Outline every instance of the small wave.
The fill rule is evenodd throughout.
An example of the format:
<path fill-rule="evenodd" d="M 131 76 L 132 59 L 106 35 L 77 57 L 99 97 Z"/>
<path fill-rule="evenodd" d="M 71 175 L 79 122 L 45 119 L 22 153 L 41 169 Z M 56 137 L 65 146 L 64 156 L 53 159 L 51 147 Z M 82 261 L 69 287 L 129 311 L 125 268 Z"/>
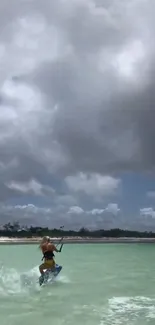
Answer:
<path fill-rule="evenodd" d="M 108 307 L 104 312 L 101 320 L 100 325 L 106 324 L 121 325 L 127 324 L 132 325 L 138 320 L 141 324 L 142 323 L 147 319 L 155 319 L 155 298 L 153 298 L 142 296 L 128 297 L 124 296 L 126 297 L 114 297 L 108 300 Z"/>

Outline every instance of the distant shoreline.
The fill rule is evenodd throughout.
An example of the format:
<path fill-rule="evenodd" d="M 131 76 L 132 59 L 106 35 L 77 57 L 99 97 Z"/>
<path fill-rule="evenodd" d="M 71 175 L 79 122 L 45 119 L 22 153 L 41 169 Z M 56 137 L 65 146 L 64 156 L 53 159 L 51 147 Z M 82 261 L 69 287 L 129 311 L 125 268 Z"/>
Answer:
<path fill-rule="evenodd" d="M 63 239 L 63 243 L 68 244 L 88 244 L 92 243 L 96 244 L 103 243 L 128 243 L 155 243 L 155 238 L 129 238 L 125 237 L 117 238 L 102 238 L 76 237 L 64 237 Z M 13 245 L 18 244 L 22 245 L 27 244 L 39 244 L 41 238 L 36 237 L 28 238 L 14 238 L 4 237 L 0 237 L 0 245 L 12 244 Z M 52 238 L 54 243 L 57 244 L 58 244 L 61 238 Z"/>

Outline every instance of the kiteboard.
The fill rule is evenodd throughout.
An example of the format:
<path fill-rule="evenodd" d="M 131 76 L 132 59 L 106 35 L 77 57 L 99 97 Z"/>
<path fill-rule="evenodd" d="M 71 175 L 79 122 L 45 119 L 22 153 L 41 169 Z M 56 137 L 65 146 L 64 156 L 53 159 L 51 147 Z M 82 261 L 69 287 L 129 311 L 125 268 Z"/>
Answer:
<path fill-rule="evenodd" d="M 61 266 L 57 264 L 56 265 L 54 269 L 53 271 L 53 269 L 49 269 L 45 271 L 44 275 L 41 275 L 39 278 L 39 282 L 40 286 L 44 284 L 48 284 L 46 283 L 50 282 L 54 280 L 54 278 L 56 278 L 61 271 L 62 270 L 62 266 Z"/>

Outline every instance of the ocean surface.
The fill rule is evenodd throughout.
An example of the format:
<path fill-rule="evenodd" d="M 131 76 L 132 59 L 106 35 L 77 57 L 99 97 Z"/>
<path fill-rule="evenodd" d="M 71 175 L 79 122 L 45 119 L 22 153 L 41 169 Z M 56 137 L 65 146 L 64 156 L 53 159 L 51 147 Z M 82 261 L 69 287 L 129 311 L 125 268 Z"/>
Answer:
<path fill-rule="evenodd" d="M 39 287 L 38 280 L 39 275 L 38 266 L 41 261 L 41 253 L 36 245 L 0 245 L 0 325 L 40 325 L 44 324 L 63 325 L 138 325 L 149 324 L 155 325 L 155 244 L 65 244 L 61 254 L 57 254 L 56 262 L 64 267 L 62 271 L 57 279 L 53 283 L 43 287 Z"/>

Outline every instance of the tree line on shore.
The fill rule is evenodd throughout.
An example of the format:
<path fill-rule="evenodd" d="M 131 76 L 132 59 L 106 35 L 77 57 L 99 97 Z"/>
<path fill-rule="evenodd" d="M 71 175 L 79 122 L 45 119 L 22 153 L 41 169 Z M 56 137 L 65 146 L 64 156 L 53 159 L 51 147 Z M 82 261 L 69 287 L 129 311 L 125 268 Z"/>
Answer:
<path fill-rule="evenodd" d="M 130 237 L 141 238 L 155 238 L 155 233 L 146 231 L 144 232 L 120 229 L 118 228 L 106 230 L 102 229 L 95 230 L 91 230 L 84 228 L 79 229 L 78 231 L 72 230 L 65 230 L 62 226 L 58 229 L 50 229 L 47 227 L 36 227 L 32 226 L 28 227 L 21 227 L 18 222 L 10 223 L 10 222 L 1 227 L 0 232 L 0 236 L 7 237 L 16 237 L 20 238 L 25 237 L 29 238 L 34 237 L 41 237 L 47 235 L 51 237 L 78 237 L 76 236 L 85 237 L 100 238 L 105 237 L 109 238 L 111 237 L 116 238 L 125 237 L 132 238 Z"/>

